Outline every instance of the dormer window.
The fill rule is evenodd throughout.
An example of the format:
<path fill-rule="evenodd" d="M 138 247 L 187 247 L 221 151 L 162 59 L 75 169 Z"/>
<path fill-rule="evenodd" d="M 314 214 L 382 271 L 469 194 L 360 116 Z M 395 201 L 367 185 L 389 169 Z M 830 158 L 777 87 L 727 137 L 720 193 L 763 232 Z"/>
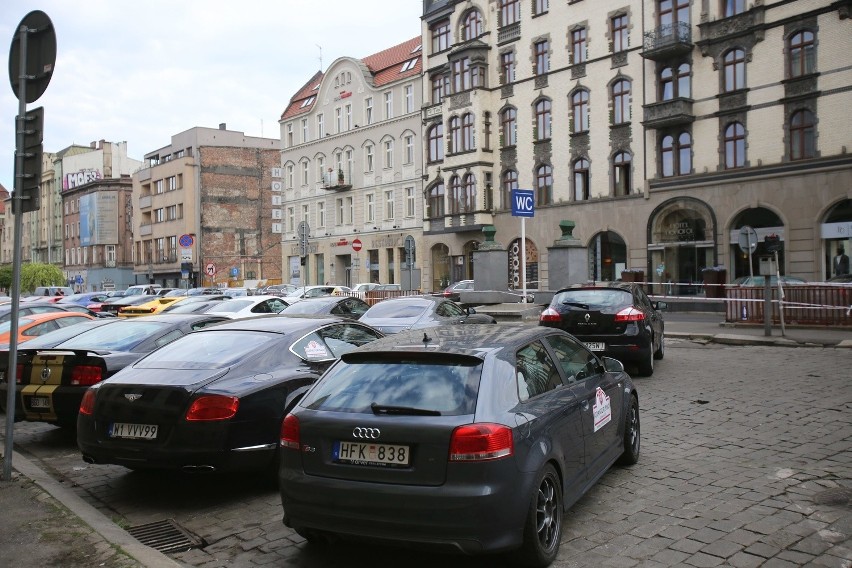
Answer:
<path fill-rule="evenodd" d="M 312 95 L 303 101 L 300 107 L 300 108 L 304 108 L 312 104 L 314 101 L 316 97 Z"/>
<path fill-rule="evenodd" d="M 402 66 L 400 70 L 400 72 L 405 72 L 411 70 L 415 68 L 417 62 L 417 58 L 415 58 L 405 62 Z"/>

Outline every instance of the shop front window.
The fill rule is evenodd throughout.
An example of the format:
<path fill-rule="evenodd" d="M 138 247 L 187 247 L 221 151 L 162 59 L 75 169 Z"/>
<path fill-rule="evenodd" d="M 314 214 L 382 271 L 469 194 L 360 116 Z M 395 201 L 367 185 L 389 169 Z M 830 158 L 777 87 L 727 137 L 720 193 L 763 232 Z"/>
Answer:
<path fill-rule="evenodd" d="M 449 248 L 445 245 L 441 244 L 437 244 L 432 247 L 431 252 L 432 280 L 431 285 L 433 291 L 443 291 L 450 283 L 450 263 Z"/>
<path fill-rule="evenodd" d="M 627 268 L 627 258 L 625 241 L 617 233 L 610 231 L 606 231 L 597 234 L 592 238 L 589 248 L 589 256 L 590 268 L 589 275 L 592 280 L 599 281 L 615 281 L 619 279 L 622 271 Z"/>
<path fill-rule="evenodd" d="M 850 266 L 850 258 L 852 258 L 852 199 L 846 199 L 833 206 L 829 211 L 820 227 L 821 235 L 824 246 L 824 274 L 826 280 L 833 279 L 842 282 L 852 282 L 852 266 Z"/>
<path fill-rule="evenodd" d="M 509 245 L 509 288 L 513 290 L 532 289 L 537 289 L 539 286 L 539 255 L 537 247 L 530 239 L 526 239 L 526 246 L 525 257 L 526 265 L 525 270 L 520 269 L 523 263 L 520 239 L 516 239 Z"/>

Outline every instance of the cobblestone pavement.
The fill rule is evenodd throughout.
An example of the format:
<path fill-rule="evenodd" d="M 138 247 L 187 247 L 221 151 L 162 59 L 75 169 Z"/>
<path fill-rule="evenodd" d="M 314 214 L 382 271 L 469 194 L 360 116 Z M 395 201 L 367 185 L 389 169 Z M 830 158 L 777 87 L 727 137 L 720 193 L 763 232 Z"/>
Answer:
<path fill-rule="evenodd" d="M 762 566 L 776 568 L 802 566 L 852 568 L 852 350 L 827 348 L 744 347 L 697 343 L 668 338 L 666 355 L 651 378 L 637 378 L 642 419 L 642 453 L 637 466 L 613 469 L 566 514 L 561 552 L 554 567 Z M 169 556 L 186 566 L 287 566 L 307 568 L 333 566 L 398 566 L 489 567 L 510 565 L 503 559 L 493 557 L 473 559 L 346 542 L 327 550 L 315 550 L 281 523 L 282 511 L 274 481 L 257 476 L 194 476 L 132 473 L 120 467 L 87 465 L 81 461 L 72 436 L 45 424 L 16 424 L 16 447 L 123 527 L 171 519 L 202 540 L 202 547 Z"/>

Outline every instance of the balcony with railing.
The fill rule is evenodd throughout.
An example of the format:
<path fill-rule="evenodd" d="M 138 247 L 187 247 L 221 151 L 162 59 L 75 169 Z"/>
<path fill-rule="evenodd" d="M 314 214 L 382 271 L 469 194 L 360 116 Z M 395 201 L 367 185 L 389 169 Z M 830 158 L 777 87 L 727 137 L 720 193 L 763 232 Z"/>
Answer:
<path fill-rule="evenodd" d="M 352 189 L 352 174 L 339 170 L 335 173 L 333 169 L 330 168 L 328 172 L 323 176 L 322 185 L 322 189 L 333 191 L 346 191 Z"/>
<path fill-rule="evenodd" d="M 685 98 L 677 98 L 673 99 L 644 105 L 644 119 L 643 123 L 645 127 L 657 129 L 666 128 L 679 125 L 688 124 L 694 121 L 695 117 L 693 113 L 693 100 Z"/>
<path fill-rule="evenodd" d="M 498 33 L 498 38 L 497 43 L 502 44 L 506 42 L 517 40 L 521 37 L 521 31 L 520 22 L 516 22 L 499 28 Z"/>
<path fill-rule="evenodd" d="M 689 53 L 693 47 L 690 24 L 686 22 L 678 22 L 661 26 L 644 34 L 643 57 L 653 60 L 659 60 Z"/>
<path fill-rule="evenodd" d="M 142 209 L 146 209 L 152 207 L 152 198 L 151 194 L 146 196 L 141 196 L 139 200 L 139 208 Z"/>

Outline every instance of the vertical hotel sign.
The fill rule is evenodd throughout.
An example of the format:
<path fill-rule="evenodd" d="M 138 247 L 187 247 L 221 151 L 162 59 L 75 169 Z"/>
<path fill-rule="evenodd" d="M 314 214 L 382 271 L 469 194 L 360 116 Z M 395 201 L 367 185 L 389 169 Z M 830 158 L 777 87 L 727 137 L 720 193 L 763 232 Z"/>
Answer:
<path fill-rule="evenodd" d="M 271 211 L 272 225 L 271 233 L 275 234 L 279 234 L 283 233 L 283 212 L 281 208 L 283 201 L 282 192 L 283 188 L 282 173 L 282 168 L 276 167 L 271 169 L 271 176 L 273 179 L 271 185 L 272 194 L 271 203 L 272 207 Z"/>

